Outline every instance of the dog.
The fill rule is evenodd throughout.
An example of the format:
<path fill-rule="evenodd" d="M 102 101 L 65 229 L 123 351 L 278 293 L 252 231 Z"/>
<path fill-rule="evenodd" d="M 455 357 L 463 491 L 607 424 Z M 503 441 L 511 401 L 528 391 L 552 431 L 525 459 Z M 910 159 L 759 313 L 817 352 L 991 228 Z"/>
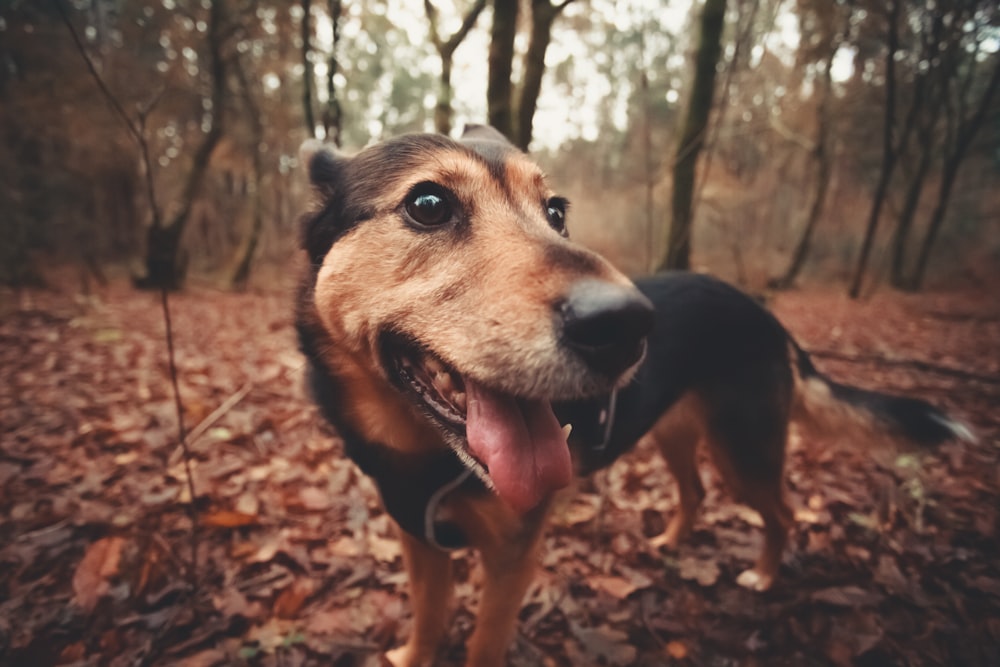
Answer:
<path fill-rule="evenodd" d="M 302 245 L 310 262 L 297 297 L 296 322 L 301 348 L 307 358 L 312 396 L 344 441 L 345 453 L 376 482 L 385 509 L 399 526 L 413 612 L 412 632 L 406 643 L 386 655 L 396 667 L 431 665 L 445 634 L 452 583 L 450 549 L 469 546 L 480 552 L 484 574 L 482 601 L 467 649 L 468 665 L 503 665 L 524 593 L 531 582 L 547 514 L 554 495 L 577 475 L 599 470 L 642 441 L 661 450 L 679 487 L 679 507 L 663 538 L 674 545 L 689 533 L 704 492 L 696 467 L 695 448 L 704 444 L 734 497 L 761 513 L 766 540 L 758 562 L 738 578 L 742 585 L 764 591 L 775 579 L 793 517 L 782 491 L 785 450 L 790 422 L 808 423 L 822 432 L 850 426 L 867 437 L 898 437 L 928 444 L 971 435 L 963 425 L 923 401 L 855 389 L 826 379 L 773 315 L 738 289 L 702 274 L 666 273 L 632 282 L 598 254 L 568 240 L 566 200 L 553 192 L 539 167 L 491 127 L 470 125 L 459 140 L 432 134 L 406 135 L 376 144 L 350 158 L 312 142 L 302 152 L 321 205 L 303 220 Z"/>

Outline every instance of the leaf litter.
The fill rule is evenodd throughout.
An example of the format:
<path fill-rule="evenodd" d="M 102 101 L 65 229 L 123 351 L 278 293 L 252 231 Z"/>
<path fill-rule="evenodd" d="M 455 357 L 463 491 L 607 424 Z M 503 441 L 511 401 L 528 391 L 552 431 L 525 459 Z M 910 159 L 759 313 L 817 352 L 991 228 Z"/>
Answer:
<path fill-rule="evenodd" d="M 0 664 L 294 665 L 366 665 L 405 637 L 411 626 L 405 575 L 392 524 L 379 506 L 374 488 L 342 455 L 340 443 L 304 395 L 304 363 L 295 349 L 289 292 L 231 294 L 197 289 L 171 298 L 186 423 L 198 436 L 191 442 L 196 499 L 187 490 L 166 369 L 163 329 L 156 297 L 113 284 L 87 299 L 52 290 L 0 293 Z M 951 443 L 934 452 L 879 456 L 844 443 L 792 442 L 786 478 L 797 518 L 777 586 L 766 595 L 744 591 L 734 581 L 760 549 L 759 518 L 730 502 L 711 468 L 701 467 L 709 495 L 689 541 L 672 552 L 655 542 L 676 504 L 676 491 L 664 465 L 651 451 L 637 451 L 589 481 L 555 513 L 537 579 L 525 599 L 512 665 L 819 664 L 1000 664 L 1000 410 L 1000 307 L 989 293 L 879 294 L 857 303 L 831 291 L 812 289 L 780 294 L 772 307 L 825 372 L 844 382 L 922 396 L 966 418 L 980 436 L 978 444 Z M 482 578 L 471 553 L 455 554 L 456 600 L 443 666 L 462 664 Z M 196 589 L 190 586 L 191 502 L 198 515 Z"/>

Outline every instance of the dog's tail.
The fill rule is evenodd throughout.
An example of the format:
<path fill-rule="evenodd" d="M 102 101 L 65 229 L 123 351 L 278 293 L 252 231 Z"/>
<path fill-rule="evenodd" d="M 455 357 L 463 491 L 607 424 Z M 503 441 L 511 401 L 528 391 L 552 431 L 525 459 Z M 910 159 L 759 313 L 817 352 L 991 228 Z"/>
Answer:
<path fill-rule="evenodd" d="M 835 382 L 823 375 L 814 365 L 808 354 L 794 342 L 790 340 L 791 356 L 795 377 L 794 419 L 808 430 L 823 434 L 842 433 L 854 440 L 870 440 L 874 438 L 929 447 L 954 439 L 975 442 L 975 435 L 967 425 L 923 400 L 866 390 Z"/>

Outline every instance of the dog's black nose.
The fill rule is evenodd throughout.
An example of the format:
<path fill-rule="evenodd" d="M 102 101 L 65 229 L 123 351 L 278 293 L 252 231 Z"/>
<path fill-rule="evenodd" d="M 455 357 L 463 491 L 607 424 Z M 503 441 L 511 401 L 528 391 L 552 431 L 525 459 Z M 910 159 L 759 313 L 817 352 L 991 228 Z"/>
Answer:
<path fill-rule="evenodd" d="M 565 344 L 579 354 L 590 367 L 606 375 L 617 375 L 639 360 L 644 350 L 645 337 L 653 325 L 653 307 L 651 302 L 634 287 L 596 280 L 583 280 L 572 286 L 560 308 Z"/>

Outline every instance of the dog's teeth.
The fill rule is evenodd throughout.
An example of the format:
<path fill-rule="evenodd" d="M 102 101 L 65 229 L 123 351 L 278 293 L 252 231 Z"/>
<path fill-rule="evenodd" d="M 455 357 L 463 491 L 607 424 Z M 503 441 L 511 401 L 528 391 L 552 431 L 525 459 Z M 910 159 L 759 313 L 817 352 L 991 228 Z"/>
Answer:
<path fill-rule="evenodd" d="M 434 383 L 441 393 L 444 394 L 451 391 L 453 388 L 451 377 L 447 372 L 442 371 L 435 374 Z"/>
<path fill-rule="evenodd" d="M 572 429 L 572 425 L 568 423 L 562 427 L 562 431 L 563 435 L 564 438 L 568 439 L 571 433 Z"/>
<path fill-rule="evenodd" d="M 455 392 L 452 397 L 453 402 L 456 407 L 463 411 L 467 410 L 466 394 L 463 392 Z"/>

